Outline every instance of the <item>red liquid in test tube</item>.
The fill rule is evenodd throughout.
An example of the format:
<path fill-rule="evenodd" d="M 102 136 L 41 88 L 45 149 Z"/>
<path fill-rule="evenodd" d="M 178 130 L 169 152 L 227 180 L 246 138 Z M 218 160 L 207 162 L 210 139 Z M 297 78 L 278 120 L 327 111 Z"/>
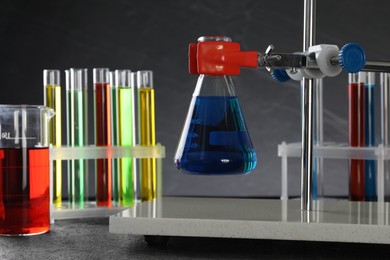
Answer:
<path fill-rule="evenodd" d="M 364 116 L 365 112 L 365 87 L 364 83 L 360 83 L 360 80 L 358 78 L 358 74 L 349 74 L 348 96 L 349 106 L 349 145 L 353 147 L 365 147 L 365 136 L 364 134 L 365 120 Z M 365 184 L 364 182 L 365 178 L 364 171 L 364 160 L 355 159 L 351 159 L 349 166 L 349 199 L 352 201 L 364 201 L 365 197 Z"/>
<path fill-rule="evenodd" d="M 110 124 L 111 120 L 111 88 L 109 82 L 109 69 L 94 69 L 94 76 L 95 122 L 95 141 L 97 146 L 111 146 L 111 126 Z M 111 206 L 112 192 L 112 159 L 97 159 L 96 162 L 96 202 L 98 206 Z"/>

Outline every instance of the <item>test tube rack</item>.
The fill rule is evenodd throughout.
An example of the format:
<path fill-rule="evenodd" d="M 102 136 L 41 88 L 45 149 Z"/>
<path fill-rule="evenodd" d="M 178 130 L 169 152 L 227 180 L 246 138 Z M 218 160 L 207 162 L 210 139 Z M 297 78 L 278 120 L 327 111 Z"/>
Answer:
<path fill-rule="evenodd" d="M 348 160 L 352 159 L 363 160 L 373 160 L 377 161 L 376 174 L 377 199 L 378 203 L 385 203 L 385 188 L 384 186 L 385 182 L 384 165 L 387 160 L 390 160 L 390 147 L 381 145 L 374 147 L 351 147 L 346 144 L 334 143 L 322 143 L 324 144 L 314 146 L 313 153 L 314 158 L 327 159 L 341 159 Z M 299 158 L 301 155 L 301 143 L 295 143 L 287 144 L 283 141 L 278 147 L 278 156 L 281 157 L 281 200 L 289 200 L 288 185 L 288 158 Z M 322 169 L 317 172 L 323 175 Z"/>
<path fill-rule="evenodd" d="M 95 146 L 73 147 L 54 147 L 50 148 L 50 160 L 74 160 L 82 158 L 88 160 L 100 159 L 127 158 L 156 158 L 157 190 L 157 196 L 161 197 L 162 183 L 162 160 L 165 156 L 165 147 L 160 144 L 153 146 L 134 146 L 130 147 L 120 146 Z M 86 203 L 81 207 L 65 202 L 62 203 L 61 207 L 56 207 L 51 200 L 50 209 L 50 216 L 52 224 L 57 219 L 89 218 L 90 217 L 106 217 L 119 212 L 127 208 L 115 204 L 111 207 L 98 207 L 94 201 L 90 201 Z M 51 199 L 52 197 L 53 188 L 51 184 L 50 189 Z M 53 178 L 53 172 L 51 168 L 51 178 Z M 94 172 L 88 173 L 92 176 Z"/>

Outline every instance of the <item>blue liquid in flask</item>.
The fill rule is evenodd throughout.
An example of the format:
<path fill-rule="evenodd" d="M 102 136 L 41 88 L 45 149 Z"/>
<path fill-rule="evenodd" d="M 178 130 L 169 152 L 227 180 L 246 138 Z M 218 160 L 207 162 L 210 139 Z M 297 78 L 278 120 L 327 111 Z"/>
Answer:
<path fill-rule="evenodd" d="M 246 174 L 253 170 L 256 166 L 257 162 L 256 153 L 251 142 L 242 114 L 238 101 L 237 96 L 196 96 L 193 105 L 192 117 L 188 129 L 187 136 L 182 136 L 182 138 L 186 138 L 182 154 L 176 156 L 176 165 L 178 169 L 189 174 L 210 175 L 237 174 Z"/>

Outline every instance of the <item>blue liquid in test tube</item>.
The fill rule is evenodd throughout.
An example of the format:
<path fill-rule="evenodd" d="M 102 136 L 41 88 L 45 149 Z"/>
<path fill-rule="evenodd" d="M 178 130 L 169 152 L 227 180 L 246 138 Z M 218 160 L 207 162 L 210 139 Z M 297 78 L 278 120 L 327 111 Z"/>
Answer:
<path fill-rule="evenodd" d="M 315 145 L 321 145 L 323 141 L 323 134 L 322 130 L 323 126 L 322 117 L 322 106 L 323 108 L 322 99 L 322 89 L 323 83 L 322 79 L 315 79 L 314 97 L 314 109 L 313 113 L 314 119 L 314 127 L 313 136 Z M 313 200 L 317 200 L 319 196 L 323 196 L 323 191 L 322 187 L 323 183 L 321 173 L 322 175 L 322 159 L 314 157 L 313 160 L 312 188 L 312 196 Z"/>
<path fill-rule="evenodd" d="M 365 146 L 370 147 L 375 146 L 375 101 L 374 97 L 375 89 L 375 72 L 366 72 L 365 89 Z M 365 160 L 365 201 L 377 201 L 376 188 L 376 160 Z M 359 73 L 365 73 L 364 71 Z"/>

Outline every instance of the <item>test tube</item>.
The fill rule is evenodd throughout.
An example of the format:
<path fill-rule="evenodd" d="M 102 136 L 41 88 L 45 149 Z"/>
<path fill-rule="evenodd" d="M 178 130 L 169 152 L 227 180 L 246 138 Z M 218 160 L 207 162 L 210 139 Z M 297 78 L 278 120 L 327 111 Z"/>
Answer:
<path fill-rule="evenodd" d="M 381 89 L 381 142 L 386 149 L 390 144 L 390 73 L 380 73 Z M 384 173 L 384 198 L 386 202 L 390 202 L 390 162 L 387 160 L 385 160 L 383 169 Z M 378 189 L 379 192 L 379 186 Z"/>
<path fill-rule="evenodd" d="M 94 93 L 94 108 L 95 130 L 95 144 L 98 146 L 110 146 L 112 142 L 111 123 L 111 88 L 109 82 L 109 68 L 94 68 L 93 71 Z M 97 206 L 112 206 L 112 159 L 96 159 L 96 200 Z"/>
<path fill-rule="evenodd" d="M 133 104 L 132 108 L 133 130 L 133 146 L 136 146 L 140 144 L 139 137 L 140 139 L 140 134 L 138 124 L 139 126 L 139 101 L 138 97 L 137 76 L 137 72 L 132 72 L 131 75 L 131 84 L 133 99 L 132 98 Z M 142 201 L 141 191 L 140 172 L 140 159 L 136 158 L 133 158 L 133 180 L 134 196 L 134 200 L 138 201 Z"/>
<path fill-rule="evenodd" d="M 117 84 L 115 80 L 115 72 L 110 70 L 110 75 L 111 97 L 111 121 L 112 141 L 112 145 L 116 147 L 119 143 L 118 136 L 118 103 Z M 112 191 L 113 201 L 118 204 L 119 200 L 119 159 L 115 158 L 112 161 Z"/>
<path fill-rule="evenodd" d="M 88 122 L 85 116 L 85 110 L 88 92 L 88 78 L 87 76 L 88 70 L 82 68 L 80 69 L 72 68 L 66 72 L 66 101 L 67 123 L 67 138 L 68 146 L 73 147 L 81 147 L 87 144 L 85 133 L 86 132 L 85 128 Z M 87 176 L 87 160 L 81 159 L 75 160 L 68 160 L 68 187 L 69 201 L 73 204 L 83 207 L 84 203 L 87 198 L 87 187 L 88 183 Z"/>
<path fill-rule="evenodd" d="M 365 147 L 365 141 L 364 130 L 365 124 L 364 120 L 365 108 L 365 87 L 361 77 L 365 75 L 362 73 L 359 78 L 359 73 L 350 73 L 349 76 L 348 95 L 349 115 L 349 145 L 353 147 Z M 351 159 L 349 163 L 349 199 L 353 201 L 364 201 L 365 197 L 365 187 L 364 164 L 364 160 Z"/>
<path fill-rule="evenodd" d="M 84 122 L 83 128 L 84 130 L 84 145 L 89 145 L 89 111 L 90 107 L 88 102 L 90 93 L 89 94 L 88 85 L 88 71 L 86 71 L 85 80 L 85 86 L 83 94 L 83 101 L 84 109 L 83 107 L 84 116 L 83 114 Z M 89 180 L 90 161 L 89 160 L 85 160 L 84 166 L 84 170 L 86 174 L 85 177 L 85 200 L 88 200 L 89 184 L 88 180 Z"/>
<path fill-rule="evenodd" d="M 323 83 L 323 79 L 314 79 L 314 104 L 313 108 L 314 110 L 313 114 L 314 120 L 314 124 L 313 137 L 315 146 L 321 146 L 323 143 Z M 313 200 L 317 200 L 319 197 L 323 196 L 323 158 L 318 158 L 313 158 L 313 164 L 312 187 L 312 196 Z"/>
<path fill-rule="evenodd" d="M 131 70 L 116 70 L 115 75 L 118 91 L 118 98 L 119 134 L 118 134 L 120 146 L 133 146 L 133 90 L 131 86 Z M 133 177 L 133 158 L 121 158 L 120 161 L 119 194 L 120 194 L 119 198 L 121 206 L 128 206 L 133 204 L 134 200 Z"/>
<path fill-rule="evenodd" d="M 139 115 L 139 144 L 142 146 L 153 146 L 156 144 L 155 137 L 155 106 L 154 99 L 153 76 L 153 71 L 138 71 L 137 76 Z M 156 197 L 156 159 L 148 159 L 140 159 L 140 192 L 142 201 L 150 200 Z"/>
<path fill-rule="evenodd" d="M 49 142 L 55 147 L 61 147 L 62 143 L 62 122 L 61 113 L 62 115 L 61 106 L 61 97 L 60 74 L 59 70 L 43 70 L 44 100 L 44 105 L 51 108 L 55 111 L 55 115 L 49 124 Z M 53 204 L 57 207 L 61 207 L 62 203 L 62 160 L 55 160 L 52 167 L 53 169 Z"/>
<path fill-rule="evenodd" d="M 371 147 L 375 146 L 375 72 L 359 72 L 359 77 L 364 78 L 365 90 L 365 146 L 367 147 Z M 365 160 L 365 173 L 364 171 L 365 179 L 365 201 L 377 201 L 376 186 L 376 164 L 375 160 Z"/>

